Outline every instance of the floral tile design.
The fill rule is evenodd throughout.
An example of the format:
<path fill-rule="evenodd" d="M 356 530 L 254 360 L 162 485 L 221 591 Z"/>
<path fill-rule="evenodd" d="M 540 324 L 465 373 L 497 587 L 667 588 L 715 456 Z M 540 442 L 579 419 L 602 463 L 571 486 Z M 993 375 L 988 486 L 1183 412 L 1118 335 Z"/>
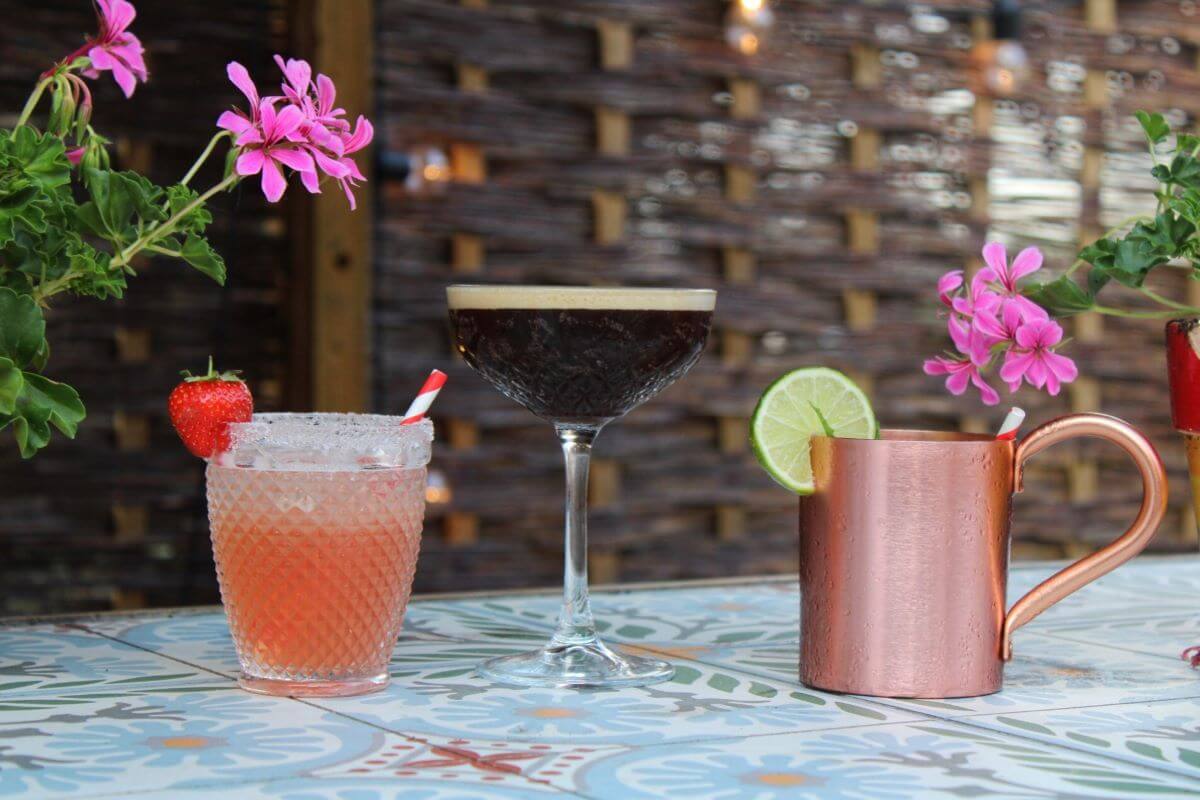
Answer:
<path fill-rule="evenodd" d="M 947 722 L 890 725 L 877 728 L 750 737 L 733 741 L 692 743 L 630 749 L 619 756 L 606 759 L 576 775 L 572 787 L 589 797 L 652 798 L 693 798 L 779 800 L 798 798 L 843 798 L 859 800 L 898 800 L 905 798 L 1019 797 L 1024 798 L 1078 798 L 1189 797 L 1200 791 L 1200 782 L 1177 776 Z"/>
<path fill-rule="evenodd" d="M 0 721 L 7 712 L 29 706 L 63 705 L 88 702 L 89 698 L 126 697 L 148 692 L 177 691 L 184 687 L 198 689 L 213 685 L 212 676 L 120 642 L 92 634 L 75 626 L 59 625 L 13 626 L 0 629 Z"/>
<path fill-rule="evenodd" d="M 479 798 L 823 798 L 994 797 L 1078 798 L 1191 797 L 1200 795 L 1200 673 L 1177 658 L 1183 648 L 1200 642 L 1200 557 L 1137 562 L 1084 589 L 1019 632 L 1003 691 L 991 697 L 926 701 L 839 696 L 798 684 L 799 597 L 794 579 L 597 592 L 594 605 L 606 637 L 621 647 L 665 656 L 678 667 L 674 681 L 641 689 L 574 692 L 507 688 L 474 677 L 479 660 L 539 647 L 553 627 L 560 599 L 552 594 L 414 601 L 391 663 L 392 684 L 382 693 L 355 698 L 302 701 L 252 696 L 236 687 L 237 663 L 224 616 L 217 610 L 102 616 L 54 625 L 0 624 L 0 797 L 272 798 L 290 800 L 463 800 Z M 1053 572 L 1055 564 L 1012 570 L 1012 600 Z"/>
<path fill-rule="evenodd" d="M 313 701 L 315 705 L 391 730 L 417 736 L 477 737 L 485 735 L 512 742 L 611 744 L 640 744 L 710 737 L 732 737 L 762 733 L 877 724 L 920 718 L 913 713 L 883 706 L 870 700 L 829 695 L 794 684 L 719 669 L 697 662 L 677 661 L 673 681 L 640 689 L 593 691 L 567 691 L 511 688 L 494 685 L 473 675 L 475 660 L 452 665 L 442 664 L 397 681 L 382 692 L 364 697 Z"/>
<path fill-rule="evenodd" d="M 136 696 L 125 700 L 96 700 L 64 709 L 40 708 L 5 714 L 0 722 L 0 795 L 67 796 L 78 792 L 133 791 L 163 788 L 180 788 L 217 781 L 251 781 L 291 775 L 341 763 L 368 753 L 385 739 L 398 737 L 287 699 L 264 698 L 241 692 L 230 684 L 220 691 Z"/>
<path fill-rule="evenodd" d="M 1173 662 L 1179 660 L 1183 649 L 1200 644 L 1200 607 L 1186 614 L 1160 617 L 1153 616 L 1103 620 L 1068 619 L 1046 632 L 1053 637 L 1074 642 L 1095 644 L 1166 659 Z"/>
<path fill-rule="evenodd" d="M 972 717 L 969 724 L 1007 733 L 1013 731 L 1048 742 L 1065 742 L 1076 748 L 1181 774 L 1200 781 L 1200 684 L 1196 696 L 1190 698 L 1102 707 L 1014 713 Z"/>

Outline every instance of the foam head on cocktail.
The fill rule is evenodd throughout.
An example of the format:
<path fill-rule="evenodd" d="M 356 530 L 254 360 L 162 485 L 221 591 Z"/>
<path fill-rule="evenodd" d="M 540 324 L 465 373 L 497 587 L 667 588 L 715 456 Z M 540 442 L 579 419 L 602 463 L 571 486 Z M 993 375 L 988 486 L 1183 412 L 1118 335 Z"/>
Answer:
<path fill-rule="evenodd" d="M 289 695 L 352 695 L 381 688 L 388 680 L 387 666 L 399 633 L 412 586 L 423 521 L 426 475 L 433 430 L 428 420 L 402 426 L 398 417 L 346 414 L 265 414 L 229 427 L 230 449 L 211 458 L 206 472 L 210 524 L 221 593 L 242 670 L 240 685 L 253 691 Z"/>
<path fill-rule="evenodd" d="M 567 473 L 564 603 L 554 638 L 540 651 L 494 659 L 480 666 L 480 674 L 502 683 L 533 686 L 575 687 L 644 685 L 668 679 L 674 670 L 663 661 L 613 651 L 598 639 L 588 600 L 586 569 L 586 493 L 591 444 L 600 429 L 679 379 L 701 356 L 710 327 L 717 293 L 709 290 L 542 287 L 536 286 L 459 286 L 448 288 L 448 305 L 456 346 L 468 363 L 495 387 L 556 427 L 565 457 Z"/>

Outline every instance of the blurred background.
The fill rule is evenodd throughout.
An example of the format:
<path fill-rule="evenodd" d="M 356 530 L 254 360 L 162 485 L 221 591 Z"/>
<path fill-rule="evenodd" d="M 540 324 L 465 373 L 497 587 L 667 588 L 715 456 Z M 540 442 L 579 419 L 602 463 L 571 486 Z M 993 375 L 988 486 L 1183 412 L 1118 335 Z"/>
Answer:
<path fill-rule="evenodd" d="M 433 412 L 438 431 L 418 592 L 556 585 L 561 576 L 561 470 L 552 430 L 484 384 L 451 352 L 442 291 L 452 281 L 717 287 L 720 294 L 710 349 L 689 377 L 606 431 L 596 449 L 592 482 L 592 577 L 597 583 L 796 571 L 795 500 L 758 470 L 747 448 L 746 423 L 760 390 L 782 371 L 820 362 L 846 371 L 869 392 L 884 425 L 991 430 L 1007 410 L 948 395 L 920 364 L 947 346 L 933 288 L 949 268 L 976 268 L 985 239 L 1043 247 L 1051 270 L 1065 269 L 1079 244 L 1151 205 L 1149 163 L 1132 110 L 1147 107 L 1186 127 L 1200 114 L 1200 11 L 1195 0 L 1079 0 L 1075 2 L 805 2 L 784 0 L 140 0 L 134 29 L 147 47 L 152 79 L 126 103 L 108 80 L 97 81 L 97 129 L 115 139 L 116 163 L 175 181 L 210 136 L 218 113 L 243 100 L 223 75 L 226 61 L 242 61 L 263 88 L 278 81 L 274 52 L 306 57 L 338 82 L 341 104 L 376 121 L 373 175 L 355 216 L 335 192 L 310 199 L 295 185 L 279 206 L 267 206 L 253 186 L 216 203 L 215 242 L 230 266 L 223 289 L 184 267 L 146 261 L 123 302 L 63 301 L 49 315 L 56 373 L 81 389 L 90 413 L 75 442 L 58 438 L 33 461 L 21 462 L 8 436 L 0 437 L 0 614 L 210 603 L 218 600 L 206 525 L 202 466 L 174 438 L 164 404 L 181 368 L 199 369 L 210 352 L 222 368 L 245 370 L 260 410 L 353 409 L 401 413 L 432 367 L 452 376 Z M 1141 426 L 1158 444 L 1173 478 L 1171 513 L 1152 546 L 1157 551 L 1196 550 L 1180 440 L 1170 429 L 1160 323 L 1079 317 L 1069 349 L 1084 376 L 1057 398 L 1021 393 L 1031 425 L 1074 410 L 1104 410 Z M 1125 528 L 1140 492 L 1133 471 L 1118 451 L 1082 442 L 1037 457 L 1016 508 L 1016 557 L 1076 557 Z M 9 126 L 39 72 L 95 28 L 88 0 L 0 0 L 0 107 Z M 1182 278 L 1155 288 L 1196 305 L 1200 292 Z"/>

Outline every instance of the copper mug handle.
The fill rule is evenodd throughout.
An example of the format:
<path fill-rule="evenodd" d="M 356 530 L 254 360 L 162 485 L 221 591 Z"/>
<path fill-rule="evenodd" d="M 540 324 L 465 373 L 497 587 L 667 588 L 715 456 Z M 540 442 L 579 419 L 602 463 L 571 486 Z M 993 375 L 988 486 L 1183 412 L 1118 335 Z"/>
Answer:
<path fill-rule="evenodd" d="M 1133 458 L 1143 480 L 1143 497 L 1138 515 L 1128 530 L 1110 544 L 1068 566 L 1033 588 L 1012 606 L 1005 618 L 1002 630 L 1002 659 L 1007 662 L 1012 656 L 1012 633 L 1057 602 L 1134 557 L 1147 545 L 1167 510 L 1167 478 L 1159 455 L 1144 435 L 1117 418 L 1102 414 L 1086 413 L 1062 417 L 1038 427 L 1022 440 L 1015 450 L 1014 489 L 1018 492 L 1023 490 L 1024 461 L 1048 447 L 1070 438 L 1091 436 L 1115 443 Z"/>

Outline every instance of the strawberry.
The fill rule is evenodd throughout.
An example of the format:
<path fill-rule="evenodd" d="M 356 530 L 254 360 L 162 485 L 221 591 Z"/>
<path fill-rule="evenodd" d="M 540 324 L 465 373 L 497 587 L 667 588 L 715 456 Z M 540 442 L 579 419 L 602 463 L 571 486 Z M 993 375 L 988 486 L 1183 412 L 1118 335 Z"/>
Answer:
<path fill-rule="evenodd" d="M 228 447 L 227 427 L 229 423 L 250 421 L 253 410 L 253 399 L 248 387 L 238 376 L 237 372 L 216 373 L 210 356 L 206 375 L 193 376 L 187 371 L 183 371 L 184 380 L 177 385 L 169 396 L 168 409 L 171 420 L 180 438 L 191 453 L 201 458 L 208 458 Z"/>

